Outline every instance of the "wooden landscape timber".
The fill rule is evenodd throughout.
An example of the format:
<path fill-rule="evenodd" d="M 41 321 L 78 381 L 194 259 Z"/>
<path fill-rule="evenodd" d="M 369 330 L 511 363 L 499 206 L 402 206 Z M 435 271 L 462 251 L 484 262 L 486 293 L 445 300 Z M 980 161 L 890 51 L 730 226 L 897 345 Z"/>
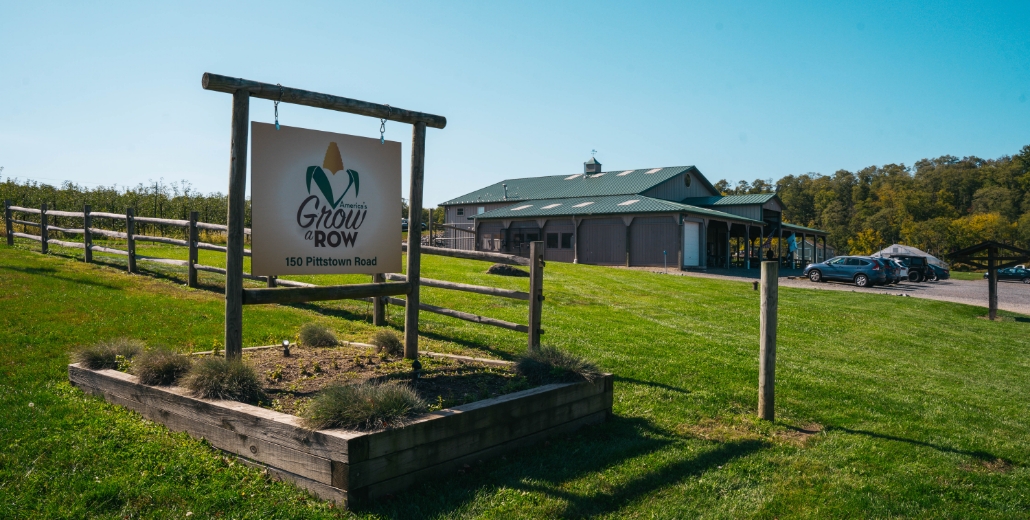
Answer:
<path fill-rule="evenodd" d="M 137 412 L 151 420 L 204 439 L 213 446 L 272 469 L 278 475 L 324 499 L 344 505 L 396 493 L 416 483 L 450 474 L 464 465 L 498 456 L 557 434 L 568 433 L 583 426 L 605 421 L 611 415 L 613 377 L 608 373 L 591 382 L 553 384 L 429 413 L 393 429 L 368 432 L 340 430 L 311 430 L 303 427 L 297 417 L 238 402 L 194 398 L 178 387 L 153 387 L 139 384 L 135 376 L 112 370 L 90 370 L 74 364 L 68 366 L 69 381 L 80 389 Z"/>
<path fill-rule="evenodd" d="M 423 278 L 419 280 L 422 286 L 453 290 L 523 300 L 529 301 L 529 293 L 518 291 L 485 286 L 474 285 Z M 407 281 L 407 276 L 395 273 L 389 273 L 384 276 L 389 280 L 400 281 Z"/>

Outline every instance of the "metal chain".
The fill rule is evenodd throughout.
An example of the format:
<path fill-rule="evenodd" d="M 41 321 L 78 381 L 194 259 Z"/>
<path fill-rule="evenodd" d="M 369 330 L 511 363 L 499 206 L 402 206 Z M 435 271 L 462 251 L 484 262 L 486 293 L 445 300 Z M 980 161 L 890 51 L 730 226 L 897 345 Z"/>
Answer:
<path fill-rule="evenodd" d="M 381 120 L 381 126 L 380 130 L 381 134 L 381 144 L 385 144 L 385 136 L 384 138 L 386 119 L 384 118 L 382 119 Z M 385 105 L 388 109 L 392 111 L 392 106 L 391 108 L 389 104 Z"/>
<path fill-rule="evenodd" d="M 278 106 L 282 99 L 284 91 L 282 85 L 277 83 L 277 85 L 279 88 L 279 98 L 274 102 L 275 124 L 276 130 L 280 130 L 280 126 L 278 116 Z"/>

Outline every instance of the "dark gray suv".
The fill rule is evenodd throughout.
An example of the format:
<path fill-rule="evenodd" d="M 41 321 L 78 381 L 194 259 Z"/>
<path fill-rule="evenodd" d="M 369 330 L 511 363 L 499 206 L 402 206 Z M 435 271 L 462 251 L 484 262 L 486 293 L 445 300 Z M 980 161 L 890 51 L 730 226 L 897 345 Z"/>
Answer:
<path fill-rule="evenodd" d="M 870 287 L 874 285 L 884 285 L 888 281 L 885 269 L 874 259 L 866 257 L 850 256 L 839 256 L 820 263 L 809 264 L 802 273 L 814 282 L 821 282 L 827 280 L 832 280 L 852 282 L 861 287 Z"/>

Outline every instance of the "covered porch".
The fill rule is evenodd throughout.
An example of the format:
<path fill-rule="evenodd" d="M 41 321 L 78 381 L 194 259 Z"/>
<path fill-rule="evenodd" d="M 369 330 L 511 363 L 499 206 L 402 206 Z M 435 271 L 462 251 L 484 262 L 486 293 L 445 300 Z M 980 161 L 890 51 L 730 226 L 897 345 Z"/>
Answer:
<path fill-rule="evenodd" d="M 710 220 L 706 226 L 706 260 L 705 267 L 709 269 L 757 269 L 762 260 L 779 260 L 782 269 L 802 269 L 809 263 L 820 262 L 833 256 L 835 251 L 827 245 L 827 233 L 816 229 L 774 221 L 765 223 L 765 226 L 725 221 Z M 790 248 L 790 239 L 794 235 L 795 249 Z"/>

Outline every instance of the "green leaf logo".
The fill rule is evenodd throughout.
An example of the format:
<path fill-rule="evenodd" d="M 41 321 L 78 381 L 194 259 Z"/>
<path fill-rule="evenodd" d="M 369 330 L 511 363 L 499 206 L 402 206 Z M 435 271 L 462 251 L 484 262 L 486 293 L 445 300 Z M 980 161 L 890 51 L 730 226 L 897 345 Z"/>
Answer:
<path fill-rule="evenodd" d="M 359 191 L 359 173 L 351 169 L 346 170 L 349 180 L 347 186 L 338 199 L 334 197 L 332 186 L 326 173 L 327 168 L 334 176 L 338 170 L 343 170 L 343 165 L 338 147 L 335 142 L 329 144 L 323 166 L 311 166 L 306 169 L 306 185 L 308 193 L 311 194 L 311 184 L 313 180 L 320 192 L 333 209 L 337 207 L 353 185 L 355 192 L 356 197 Z"/>

